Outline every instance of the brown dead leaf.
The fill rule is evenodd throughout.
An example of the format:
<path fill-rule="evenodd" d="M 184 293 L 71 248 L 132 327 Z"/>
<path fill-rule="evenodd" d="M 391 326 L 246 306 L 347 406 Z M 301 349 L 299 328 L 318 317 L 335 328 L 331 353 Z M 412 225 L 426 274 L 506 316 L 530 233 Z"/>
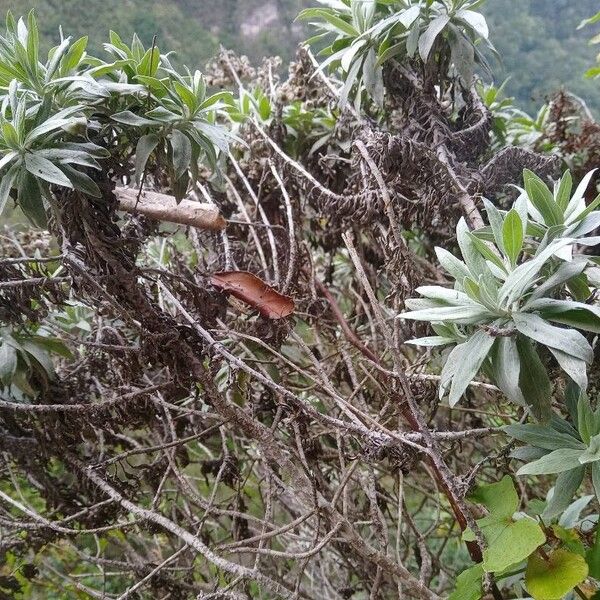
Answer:
<path fill-rule="evenodd" d="M 254 274 L 243 271 L 227 271 L 215 273 L 211 278 L 212 285 L 221 290 L 227 292 L 258 310 L 264 317 L 271 319 L 279 319 L 289 316 L 295 309 L 295 304 L 293 299 L 280 293 Z"/>

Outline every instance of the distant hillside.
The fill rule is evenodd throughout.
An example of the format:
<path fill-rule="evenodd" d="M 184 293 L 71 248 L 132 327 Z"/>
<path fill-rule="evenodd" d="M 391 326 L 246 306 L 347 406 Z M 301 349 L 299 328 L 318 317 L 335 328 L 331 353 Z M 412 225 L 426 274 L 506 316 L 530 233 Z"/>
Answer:
<path fill-rule="evenodd" d="M 219 43 L 247 54 L 254 59 L 267 55 L 279 54 L 288 60 L 304 35 L 301 25 L 292 23 L 299 9 L 315 3 L 310 0 L 164 0 L 158 2 L 143 0 L 0 0 L 1 13 L 11 9 L 19 15 L 34 6 L 38 12 L 42 33 L 47 40 L 56 39 L 59 26 L 63 26 L 64 34 L 90 34 L 92 47 L 96 52 L 110 28 L 128 37 L 136 30 L 148 45 L 157 33 L 160 47 L 175 50 L 181 61 L 193 67 L 202 67 L 217 49 Z M 595 49 L 587 44 L 593 30 L 575 31 L 581 19 L 596 13 L 599 7 L 596 0 L 488 0 L 485 11 L 490 23 L 493 41 L 503 58 L 503 65 L 493 65 L 498 83 L 511 76 L 507 92 L 516 96 L 521 106 L 533 112 L 550 92 L 564 85 L 582 97 L 600 114 L 600 81 L 585 81 L 582 74 L 595 61 Z"/>

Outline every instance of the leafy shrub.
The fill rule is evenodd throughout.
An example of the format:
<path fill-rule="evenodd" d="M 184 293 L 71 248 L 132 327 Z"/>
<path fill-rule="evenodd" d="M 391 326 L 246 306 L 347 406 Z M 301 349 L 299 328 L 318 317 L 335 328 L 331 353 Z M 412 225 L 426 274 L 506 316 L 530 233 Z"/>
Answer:
<path fill-rule="evenodd" d="M 340 95 L 341 106 L 345 104 L 353 89 L 359 102 L 362 88 L 381 107 L 384 99 L 383 64 L 393 59 L 406 60 L 418 57 L 423 63 L 434 62 L 439 65 L 453 65 L 466 86 L 470 86 L 476 62 L 487 68 L 487 63 L 476 43 L 479 39 L 490 48 L 488 27 L 482 14 L 476 11 L 483 0 L 454 0 L 450 2 L 431 0 L 425 3 L 415 0 L 318 0 L 326 7 L 304 9 L 298 18 L 308 20 L 320 31 L 308 41 L 312 44 L 321 43 L 326 40 L 331 43 L 319 53 L 326 57 L 320 68 L 328 68 L 333 72 L 340 71 L 344 82 Z"/>
<path fill-rule="evenodd" d="M 478 232 L 471 232 L 463 219 L 457 225 L 457 240 L 463 256 L 463 262 L 444 249 L 435 248 L 440 264 L 455 281 L 453 289 L 435 286 L 417 288 L 423 298 L 408 300 L 405 305 L 412 310 L 402 314 L 400 318 L 431 322 L 438 336 L 416 339 L 409 343 L 426 346 L 456 345 L 448 356 L 441 375 L 440 398 L 448 392 L 450 405 L 454 406 L 480 370 L 485 371 L 512 402 L 530 407 L 539 419 L 548 420 L 552 385 L 539 350 L 546 348 L 572 380 L 584 391 L 587 386 L 587 365 L 593 361 L 592 347 L 581 331 L 600 333 L 600 308 L 584 302 L 591 294 L 586 277 L 586 269 L 592 264 L 589 256 L 577 254 L 577 245 L 596 245 L 600 239 L 589 235 L 600 225 L 600 211 L 593 210 L 600 204 L 600 196 L 586 208 L 584 194 L 592 174 L 588 175 L 572 195 L 570 173 L 566 173 L 551 192 L 544 182 L 527 170 L 524 174 L 525 187 L 509 212 L 503 213 L 488 201 L 485 205 L 490 226 Z M 569 326 L 559 327 L 551 323 Z"/>

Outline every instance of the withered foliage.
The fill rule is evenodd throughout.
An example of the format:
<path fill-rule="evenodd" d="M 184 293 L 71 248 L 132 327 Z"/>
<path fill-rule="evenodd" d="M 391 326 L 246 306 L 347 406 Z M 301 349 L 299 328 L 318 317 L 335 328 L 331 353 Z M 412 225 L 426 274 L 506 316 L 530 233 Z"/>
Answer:
<path fill-rule="evenodd" d="M 270 61 L 257 71 L 230 53 L 221 55 L 210 74 L 211 85 L 259 85 L 276 106 L 271 124 L 244 123 L 220 184 L 211 191 L 208 182 L 197 193 L 212 198 L 231 222 L 223 234 L 158 226 L 139 217 L 118 215 L 113 191 L 121 164 L 90 174 L 103 192 L 97 200 L 66 189 L 56 195 L 57 216 L 49 224 L 56 244 L 34 249 L 25 241 L 1 237 L 3 258 L 0 262 L 0 321 L 18 327 L 27 321 L 47 328 L 67 344 L 75 357 L 61 360 L 56 376 L 29 404 L 0 393 L 0 462 L 4 479 L 0 504 L 0 556 L 15 566 L 0 584 L 6 598 L 22 589 L 60 589 L 97 598 L 441 598 L 467 557 L 456 555 L 461 532 L 479 517 L 464 499 L 476 475 L 484 479 L 505 469 L 508 451 L 496 438 L 505 406 L 494 387 L 481 383 L 470 388 L 463 409 L 451 412 L 437 401 L 437 377 L 401 343 L 415 332 L 394 318 L 418 283 L 445 281 L 431 260 L 433 244 L 454 245 L 453 230 L 460 215 L 480 226 L 480 194 L 499 194 L 526 167 L 551 174 L 551 160 L 529 151 L 509 148 L 499 156 L 489 157 L 490 117 L 477 96 L 455 84 L 441 98 L 426 74 L 415 68 L 391 66 L 386 73 L 390 122 L 384 125 L 348 110 L 341 112 L 330 142 L 315 153 L 292 157 L 284 149 L 283 106 L 296 100 L 311 108 L 336 108 L 338 98 L 314 70 L 310 55 L 302 48 L 286 82 L 279 84 Z M 293 298 L 294 309 L 273 320 L 255 305 L 227 299 L 213 274 L 225 271 L 249 272 L 268 284 L 271 294 Z M 89 331 L 60 326 L 67 300 L 87 310 Z M 169 194 L 158 167 L 147 174 L 147 185 Z M 469 543 L 470 557 L 479 560 L 482 540 Z M 348 150 L 329 151 L 337 139 L 349 141 Z M 407 243 L 402 230 L 417 232 Z M 35 258 L 57 256 L 52 264 Z"/>

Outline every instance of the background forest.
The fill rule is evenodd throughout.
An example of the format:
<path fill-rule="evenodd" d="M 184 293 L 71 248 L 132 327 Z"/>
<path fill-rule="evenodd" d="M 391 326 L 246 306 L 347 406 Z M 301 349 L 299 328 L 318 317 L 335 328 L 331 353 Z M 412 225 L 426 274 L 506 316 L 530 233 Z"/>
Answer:
<path fill-rule="evenodd" d="M 135 30 L 147 45 L 157 33 L 161 47 L 173 48 L 181 62 L 194 67 L 203 66 L 214 54 L 220 43 L 253 59 L 269 55 L 281 55 L 284 65 L 293 56 L 297 43 L 304 37 L 305 27 L 293 22 L 300 9 L 311 4 L 308 0 L 170 0 L 166 1 L 136 0 L 110 0 L 87 2 L 84 11 L 80 3 L 72 0 L 0 0 L 0 14 L 10 9 L 20 14 L 34 6 L 39 16 L 42 37 L 46 42 L 54 38 L 60 25 L 72 35 L 90 35 L 90 49 L 96 52 L 109 29 L 115 29 L 123 38 L 129 38 Z M 518 106 L 529 112 L 535 112 L 547 95 L 564 85 L 572 92 L 584 97 L 592 109 L 600 111 L 600 90 L 595 83 L 583 79 L 583 74 L 594 60 L 595 49 L 587 45 L 588 31 L 577 31 L 577 26 L 583 19 L 596 12 L 597 2 L 592 0 L 492 0 L 482 7 L 494 36 L 493 42 L 502 58 L 502 65 L 493 70 L 498 84 L 510 76 L 506 91 L 516 98 Z"/>

